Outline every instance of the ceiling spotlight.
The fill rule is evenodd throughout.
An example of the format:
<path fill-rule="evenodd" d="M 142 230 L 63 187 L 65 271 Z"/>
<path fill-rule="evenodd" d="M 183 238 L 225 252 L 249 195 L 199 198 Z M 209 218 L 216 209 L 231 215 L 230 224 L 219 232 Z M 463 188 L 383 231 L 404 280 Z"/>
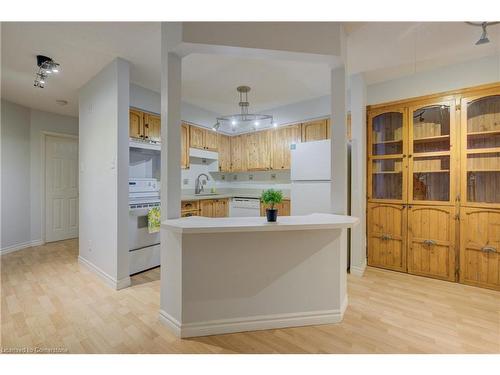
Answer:
<path fill-rule="evenodd" d="M 231 125 L 235 126 L 237 123 L 237 121 L 233 119 L 231 122 Z"/>
<path fill-rule="evenodd" d="M 260 123 L 259 121 L 255 121 L 254 123 L 255 127 L 257 127 L 261 124 Z"/>
<path fill-rule="evenodd" d="M 217 123 L 213 125 L 212 129 L 213 131 L 217 131 L 220 127 L 220 123 L 218 121 Z"/>
<path fill-rule="evenodd" d="M 274 126 L 275 128 L 279 125 L 275 122 L 273 122 L 272 126 L 273 124 L 273 128 Z"/>
<path fill-rule="evenodd" d="M 54 73 L 58 73 L 60 70 L 60 65 L 51 58 L 46 56 L 40 55 L 36 55 L 37 61 L 38 70 L 35 75 L 35 79 L 34 84 L 35 87 L 44 88 L 45 80 L 50 74 Z"/>

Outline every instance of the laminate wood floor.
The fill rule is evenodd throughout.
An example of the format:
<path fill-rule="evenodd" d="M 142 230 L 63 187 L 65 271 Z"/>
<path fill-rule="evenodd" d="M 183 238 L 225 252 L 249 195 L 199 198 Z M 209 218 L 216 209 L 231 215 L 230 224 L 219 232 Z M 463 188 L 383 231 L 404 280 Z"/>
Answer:
<path fill-rule="evenodd" d="M 186 339 L 178 339 L 158 321 L 160 277 L 159 268 L 134 276 L 132 287 L 119 291 L 112 290 L 93 274 L 77 264 L 78 244 L 75 239 L 26 249 L 0 257 L 1 261 L 1 346 L 4 351 L 14 348 L 61 348 L 63 352 L 76 353 L 500 353 L 500 292 L 371 268 L 361 278 L 348 276 L 349 305 L 342 323 L 322 326 L 281 329 Z"/>

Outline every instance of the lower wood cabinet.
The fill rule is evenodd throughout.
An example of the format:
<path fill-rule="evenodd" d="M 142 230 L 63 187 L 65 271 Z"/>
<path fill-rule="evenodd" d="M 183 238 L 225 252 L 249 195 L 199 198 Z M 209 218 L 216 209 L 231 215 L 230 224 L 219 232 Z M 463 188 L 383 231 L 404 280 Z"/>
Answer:
<path fill-rule="evenodd" d="M 500 290 L 500 209 L 474 208 L 462 208 L 460 220 L 461 221 L 460 236 L 461 249 L 460 250 L 460 281 L 466 284 L 493 289 Z"/>
<path fill-rule="evenodd" d="M 456 281 L 456 270 L 455 233 L 456 222 L 455 215 L 455 208 L 447 206 L 431 206 L 409 205 L 408 210 L 408 253 L 407 258 L 408 272 L 412 274 L 420 275 L 452 281 Z"/>
<path fill-rule="evenodd" d="M 200 216 L 209 217 L 228 217 L 229 213 L 229 201 L 226 197 L 226 199 L 209 199 L 200 201 Z"/>
<path fill-rule="evenodd" d="M 368 261 L 368 265 L 394 270 L 406 272 L 406 246 L 407 220 L 406 207 L 402 205 L 378 203 L 369 203 L 367 209 Z"/>
<path fill-rule="evenodd" d="M 290 216 L 290 200 L 286 199 L 280 203 L 275 205 L 275 208 L 278 209 L 278 216 Z M 269 205 L 266 205 L 261 202 L 260 207 L 260 216 L 265 216 L 266 214 L 266 209 L 269 208 Z"/>

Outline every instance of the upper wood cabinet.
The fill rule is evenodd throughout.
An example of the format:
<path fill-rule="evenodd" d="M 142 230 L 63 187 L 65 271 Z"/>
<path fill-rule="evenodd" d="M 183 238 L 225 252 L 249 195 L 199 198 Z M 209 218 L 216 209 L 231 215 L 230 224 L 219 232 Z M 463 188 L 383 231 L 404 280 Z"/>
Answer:
<path fill-rule="evenodd" d="M 136 110 L 130 109 L 129 114 L 129 137 L 134 138 L 140 139 L 144 139 L 143 116 L 143 112 L 138 111 Z"/>
<path fill-rule="evenodd" d="M 221 134 L 217 134 L 218 140 L 218 159 L 219 171 L 224 172 L 231 172 L 231 137 Z"/>
<path fill-rule="evenodd" d="M 239 135 L 231 137 L 231 172 L 241 172 L 247 170 L 247 161 L 246 140 L 246 136 L 245 134 Z"/>
<path fill-rule="evenodd" d="M 218 141 L 217 133 L 209 129 L 206 129 L 195 126 L 190 126 L 190 147 L 195 148 L 212 151 L 217 151 Z"/>
<path fill-rule="evenodd" d="M 290 144 L 299 143 L 301 139 L 301 130 L 300 125 L 291 125 L 293 126 L 280 127 L 271 131 L 271 169 L 290 169 L 291 166 L 290 161 Z"/>
<path fill-rule="evenodd" d="M 156 115 L 145 113 L 144 116 L 144 131 L 145 139 L 150 140 L 156 142 L 161 142 L 161 117 Z"/>
<path fill-rule="evenodd" d="M 461 102 L 461 142 L 462 146 L 461 161 L 461 184 L 462 200 L 467 205 L 477 207 L 491 207 L 500 208 L 500 87 L 495 89 L 464 97 Z"/>
<path fill-rule="evenodd" d="M 329 119 L 320 119 L 322 120 L 317 120 L 306 122 L 301 125 L 302 134 L 301 138 L 303 143 L 304 142 L 314 141 L 328 139 L 330 134 L 328 129 L 329 127 Z"/>
<path fill-rule="evenodd" d="M 161 120 L 160 116 L 148 113 L 133 109 L 129 109 L 129 137 L 134 138 L 156 142 L 161 142 Z"/>
<path fill-rule="evenodd" d="M 247 165 L 248 170 L 266 170 L 270 168 L 271 164 L 270 141 L 270 131 L 267 130 L 251 133 L 246 134 Z"/>
<path fill-rule="evenodd" d="M 189 125 L 183 123 L 181 126 L 181 168 L 186 169 L 190 168 L 189 167 Z"/>

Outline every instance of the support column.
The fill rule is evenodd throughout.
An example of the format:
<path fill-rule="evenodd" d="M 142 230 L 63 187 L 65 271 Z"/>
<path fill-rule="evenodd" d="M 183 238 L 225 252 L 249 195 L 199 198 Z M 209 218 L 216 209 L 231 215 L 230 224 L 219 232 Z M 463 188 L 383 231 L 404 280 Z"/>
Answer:
<path fill-rule="evenodd" d="M 348 201 L 348 169 L 347 162 L 348 158 L 347 149 L 346 108 L 346 73 L 345 66 L 343 65 L 336 67 L 331 70 L 331 111 L 330 134 L 332 135 L 331 150 L 332 163 L 331 203 L 331 209 L 332 213 L 342 215 L 347 215 Z M 347 239 L 347 230 L 343 229 L 339 238 L 340 250 L 340 264 L 347 265 L 348 244 Z M 337 281 L 339 283 L 341 295 L 346 295 L 347 291 L 346 278 L 347 269 L 341 269 Z"/>
<path fill-rule="evenodd" d="M 162 143 L 161 156 L 161 220 L 171 219 L 180 217 L 181 181 L 181 83 L 182 64 L 181 57 L 172 51 L 175 46 L 172 38 L 168 38 L 179 26 L 178 24 L 162 23 L 161 30 L 162 34 L 161 43 L 161 139 Z"/>
<path fill-rule="evenodd" d="M 366 145 L 366 86 L 362 74 L 357 74 L 350 77 L 351 103 L 351 125 L 352 129 L 351 156 L 351 215 L 360 218 L 359 224 L 351 229 L 351 264 L 350 268 L 351 274 L 362 276 L 366 268 L 366 198 L 367 194 L 366 189 L 366 158 L 367 154 Z"/>
<path fill-rule="evenodd" d="M 348 181 L 347 177 L 348 173 L 347 164 L 347 140 L 346 117 L 346 77 L 345 68 L 343 65 L 332 69 L 331 74 L 331 128 L 332 140 L 331 144 L 332 166 L 332 180 L 331 199 L 332 213 L 342 215 L 347 215 L 348 187 Z"/>

